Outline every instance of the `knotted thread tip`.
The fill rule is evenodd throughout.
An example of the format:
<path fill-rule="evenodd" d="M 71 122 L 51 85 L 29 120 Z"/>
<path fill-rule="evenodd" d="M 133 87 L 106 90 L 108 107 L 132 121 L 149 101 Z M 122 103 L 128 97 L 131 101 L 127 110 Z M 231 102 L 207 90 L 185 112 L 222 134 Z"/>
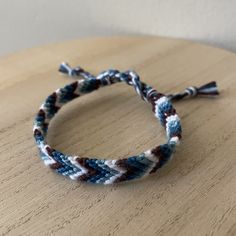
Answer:
<path fill-rule="evenodd" d="M 62 73 L 66 74 L 71 75 L 72 69 L 68 63 L 64 62 L 63 61 L 60 65 L 58 70 Z"/>

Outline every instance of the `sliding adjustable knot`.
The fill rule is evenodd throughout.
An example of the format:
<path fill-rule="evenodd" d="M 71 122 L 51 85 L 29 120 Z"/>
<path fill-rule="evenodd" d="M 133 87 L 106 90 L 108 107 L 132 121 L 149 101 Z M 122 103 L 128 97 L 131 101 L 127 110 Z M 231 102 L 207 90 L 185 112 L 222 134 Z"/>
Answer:
<path fill-rule="evenodd" d="M 133 86 L 135 90 L 140 96 L 143 100 L 146 100 L 146 84 L 141 82 L 140 83 L 140 78 L 138 74 L 135 72 L 130 70 L 125 72 L 121 72 L 117 70 L 113 69 L 110 69 L 102 72 L 96 76 L 93 75 L 78 66 L 74 68 L 73 68 L 67 63 L 63 62 L 59 67 L 59 71 L 72 77 L 83 77 L 84 79 L 97 80 L 97 83 L 101 84 L 101 86 L 104 86 L 119 82 L 125 81 L 128 85 Z"/>

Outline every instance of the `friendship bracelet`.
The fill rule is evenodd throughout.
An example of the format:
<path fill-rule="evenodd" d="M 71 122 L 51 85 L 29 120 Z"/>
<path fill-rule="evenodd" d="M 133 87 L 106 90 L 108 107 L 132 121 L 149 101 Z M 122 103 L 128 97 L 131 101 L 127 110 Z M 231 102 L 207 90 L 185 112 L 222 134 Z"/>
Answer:
<path fill-rule="evenodd" d="M 186 89 L 181 93 L 166 95 L 158 92 L 149 85 L 141 81 L 138 75 L 133 71 L 120 72 L 117 70 L 108 70 L 101 73 L 95 77 L 95 76 L 84 70 L 80 67 L 72 68 L 65 62 L 60 65 L 59 71 L 72 77 L 83 77 L 83 80 L 78 80 L 57 90 L 47 97 L 36 116 L 33 129 L 35 141 L 39 149 L 41 158 L 47 166 L 61 174 L 69 177 L 74 180 L 79 180 L 92 183 L 105 184 L 109 184 L 141 178 L 154 173 L 171 159 L 176 146 L 180 143 L 182 130 L 179 117 L 171 102 L 174 100 L 180 100 L 187 97 L 193 97 L 199 95 L 218 95 L 217 87 L 214 81 L 200 87 L 190 87 Z M 51 120 L 60 109 L 64 105 L 74 99 L 98 89 L 98 88 L 114 84 L 120 82 L 124 82 L 128 85 L 133 86 L 138 95 L 146 102 L 150 103 L 154 114 L 166 131 L 167 142 L 157 146 L 138 155 L 118 160 L 101 159 L 67 155 L 50 147 L 46 140 L 47 131 Z"/>

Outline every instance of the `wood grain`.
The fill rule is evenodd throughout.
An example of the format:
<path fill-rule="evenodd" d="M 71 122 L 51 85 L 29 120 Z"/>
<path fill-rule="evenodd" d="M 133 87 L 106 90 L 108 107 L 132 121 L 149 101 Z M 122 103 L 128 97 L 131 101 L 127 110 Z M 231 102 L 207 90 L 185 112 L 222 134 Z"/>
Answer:
<path fill-rule="evenodd" d="M 1 110 L 0 131 L 0 235 L 143 235 L 236 235 L 236 113 L 236 55 L 227 51 L 185 41 L 152 37 L 112 37 L 79 40 L 49 45 L 23 51 L 0 58 L 0 89 L 1 95 L 0 106 Z M 94 73 L 110 68 L 116 68 L 121 70 L 134 69 L 146 81 L 162 92 L 167 93 L 180 91 L 189 85 L 199 85 L 212 80 L 217 80 L 222 95 L 216 99 L 199 98 L 180 102 L 175 104 L 178 112 L 182 119 L 183 131 L 183 141 L 171 162 L 156 174 L 144 180 L 111 186 L 99 186 L 77 183 L 56 174 L 44 166 L 39 157 L 32 135 L 32 123 L 39 106 L 48 94 L 59 87 L 72 81 L 68 78 L 58 74 L 57 69 L 60 62 L 66 60 L 73 65 L 80 65 Z M 52 123 L 49 134 L 49 142 L 56 148 L 67 153 L 118 159 L 128 155 L 136 154 L 155 146 L 165 140 L 165 133 L 156 121 L 149 107 L 135 93 L 133 89 L 120 83 L 109 88 L 105 88 L 76 100 L 62 109 Z"/>

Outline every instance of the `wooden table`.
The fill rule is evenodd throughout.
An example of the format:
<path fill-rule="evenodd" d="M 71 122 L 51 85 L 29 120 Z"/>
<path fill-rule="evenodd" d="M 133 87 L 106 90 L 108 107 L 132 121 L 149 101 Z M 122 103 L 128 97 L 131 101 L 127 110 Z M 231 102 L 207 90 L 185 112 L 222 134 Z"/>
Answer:
<path fill-rule="evenodd" d="M 1 118 L 0 123 L 0 235 L 9 235 L 136 235 L 236 235 L 236 55 L 227 51 L 185 41 L 153 37 L 113 37 L 78 40 L 70 42 L 49 45 L 23 51 L 0 59 Z M 39 106 L 50 92 L 72 81 L 70 78 L 60 75 L 57 71 L 59 63 L 65 60 L 74 65 L 79 65 L 96 74 L 105 69 L 114 68 L 122 70 L 135 69 L 143 79 L 164 93 L 177 92 L 191 85 L 199 85 L 212 80 L 217 80 L 222 95 L 217 99 L 197 98 L 180 102 L 175 105 L 182 119 L 183 131 L 183 141 L 171 162 L 156 174 L 141 181 L 132 182 L 111 186 L 95 186 L 72 181 L 56 174 L 43 165 L 32 137 L 32 123 Z M 53 121 L 49 134 L 49 141 L 52 146 L 67 153 L 118 159 L 122 157 L 142 152 L 165 140 L 165 133 L 156 120 L 148 105 L 143 102 L 130 87 L 120 84 L 112 87 L 102 89 L 67 105 Z"/>

